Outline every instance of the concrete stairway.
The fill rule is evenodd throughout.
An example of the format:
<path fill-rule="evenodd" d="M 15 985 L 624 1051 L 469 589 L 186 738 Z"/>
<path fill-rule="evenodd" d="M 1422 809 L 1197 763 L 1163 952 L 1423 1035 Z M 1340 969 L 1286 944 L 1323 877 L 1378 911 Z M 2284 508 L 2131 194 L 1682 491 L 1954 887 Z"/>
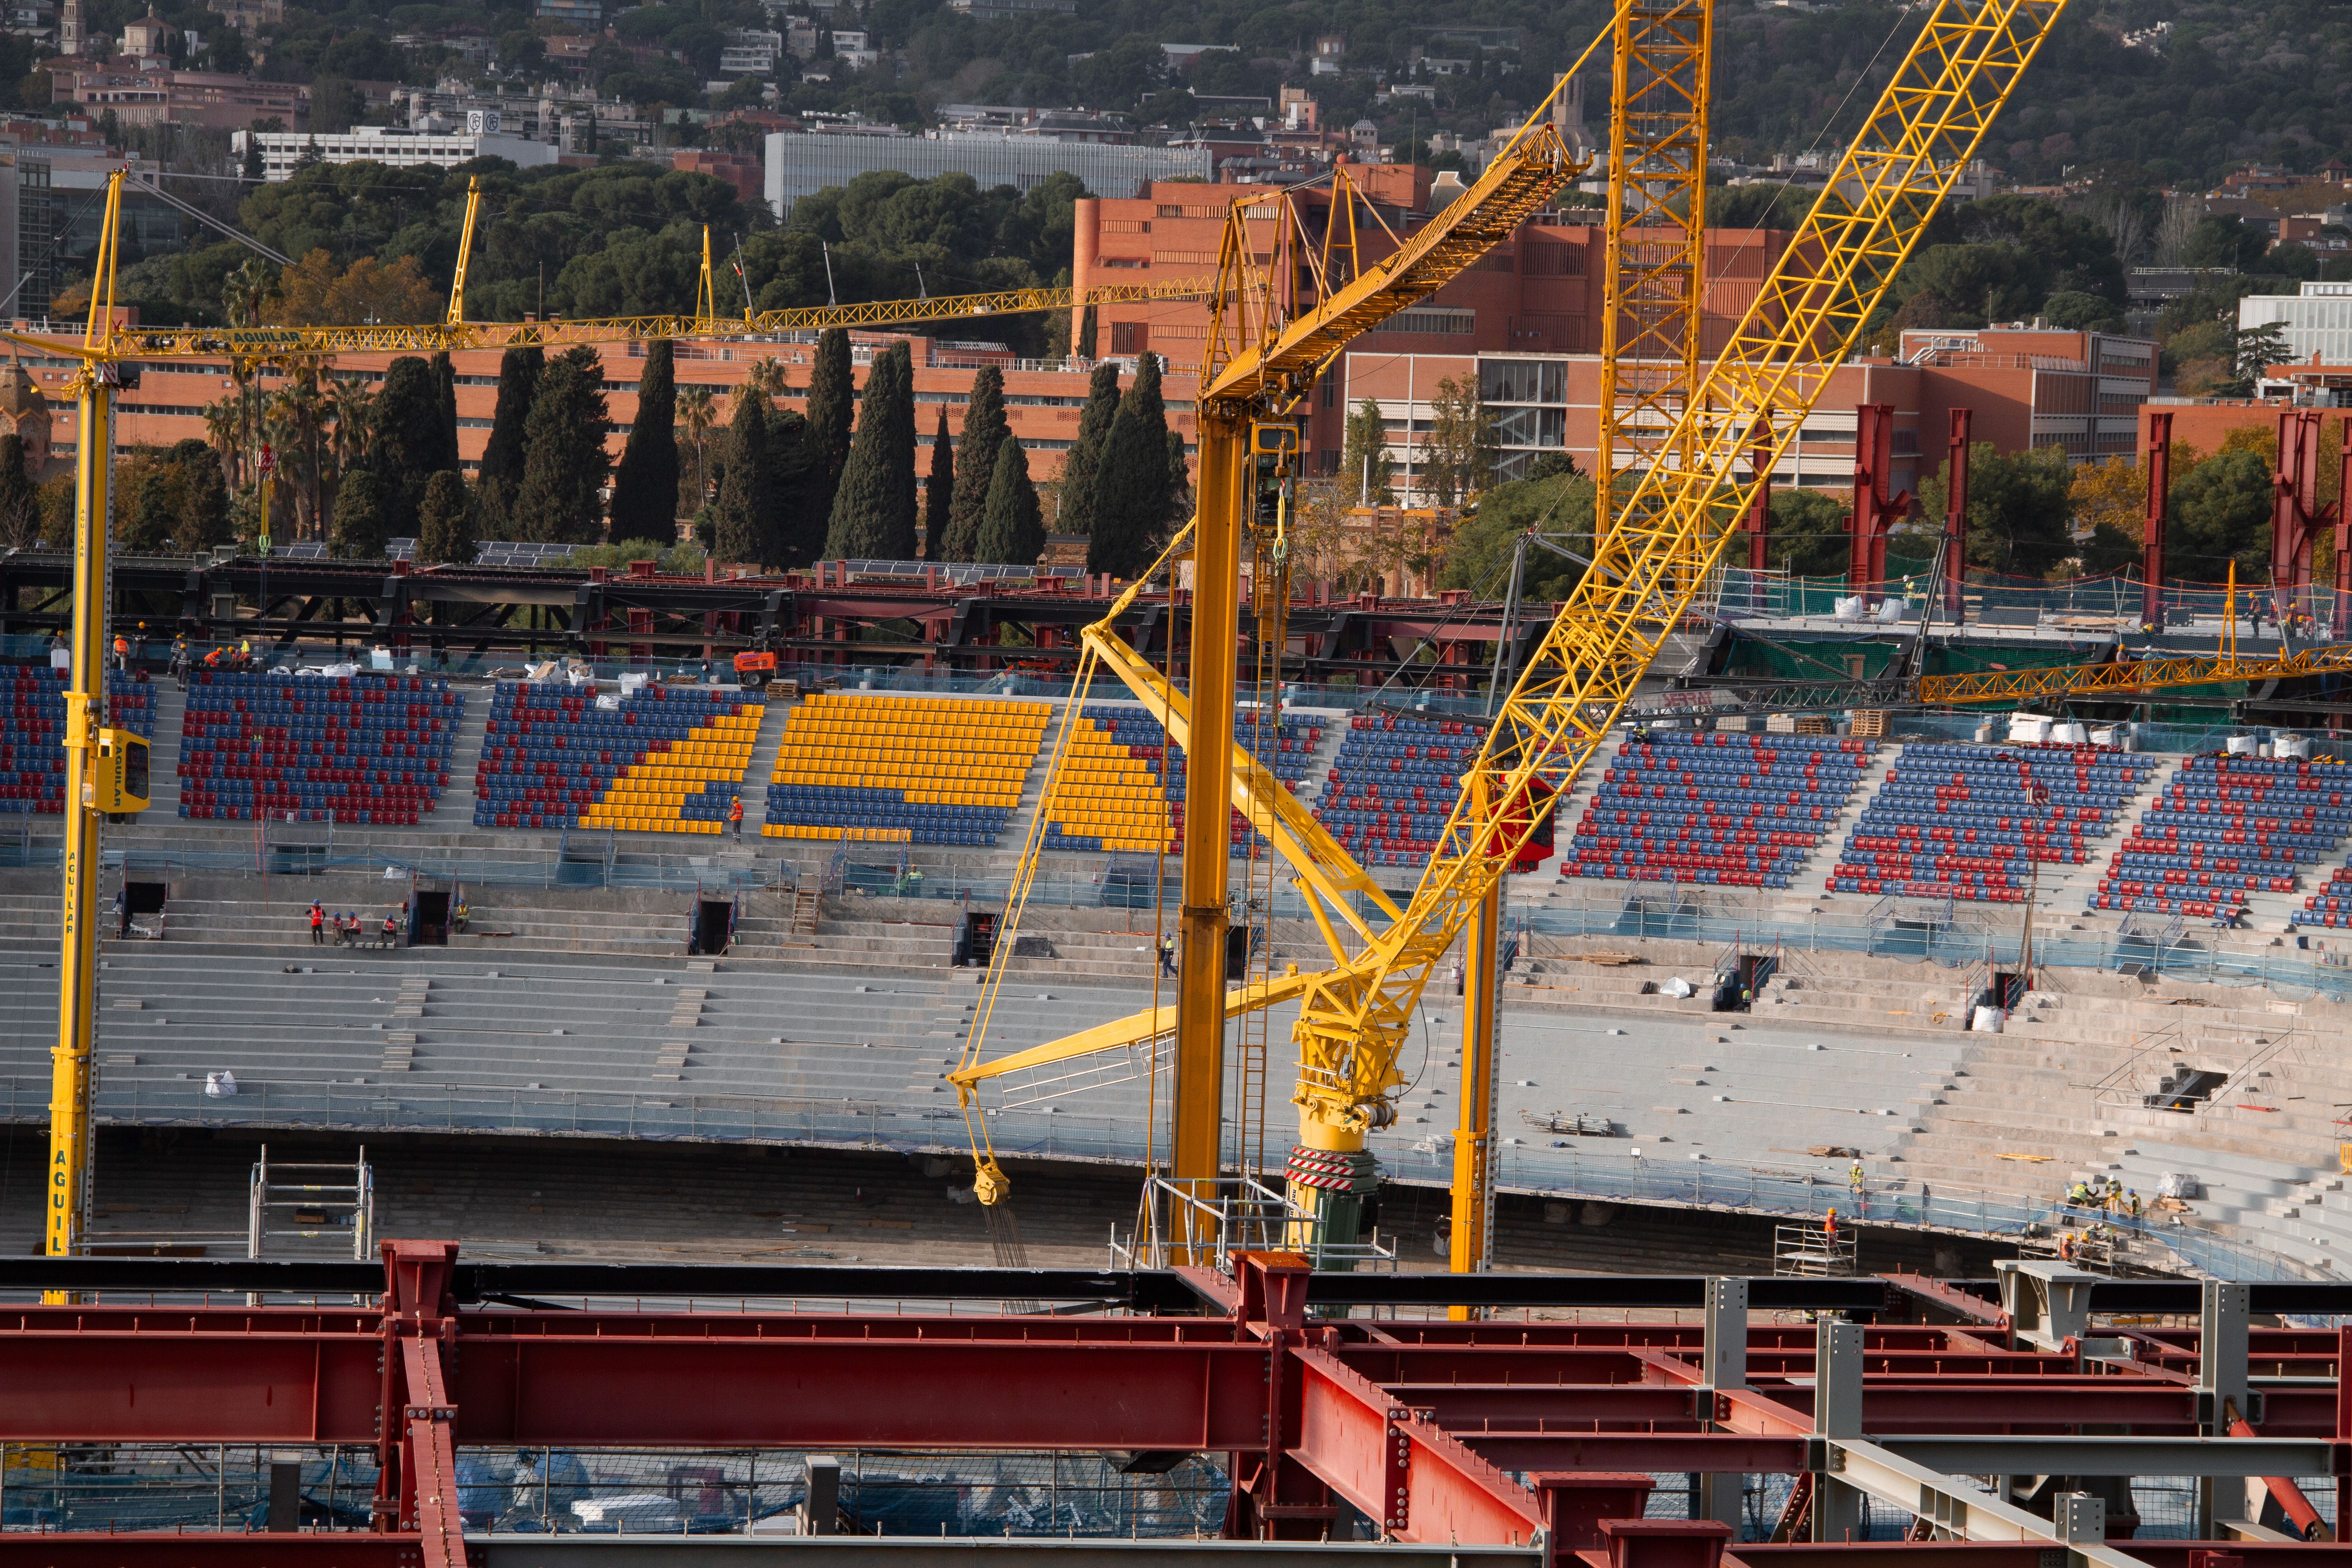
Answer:
<path fill-rule="evenodd" d="M 461 833 L 471 828 L 477 798 L 476 778 L 494 692 L 488 685 L 463 690 L 460 694 L 465 705 L 448 763 L 449 784 L 441 792 L 433 813 L 420 818 L 418 826 Z"/>
<path fill-rule="evenodd" d="M 186 692 L 166 677 L 150 680 L 148 689 L 154 710 L 155 724 L 151 742 L 149 816 L 176 819 L 181 783 L 176 767 L 180 757 Z"/>
<path fill-rule="evenodd" d="M 781 692 L 770 692 L 761 697 L 765 703 L 761 722 L 740 783 L 743 802 L 745 843 L 752 842 L 766 821 L 767 791 L 790 721 L 797 704 L 784 700 Z"/>

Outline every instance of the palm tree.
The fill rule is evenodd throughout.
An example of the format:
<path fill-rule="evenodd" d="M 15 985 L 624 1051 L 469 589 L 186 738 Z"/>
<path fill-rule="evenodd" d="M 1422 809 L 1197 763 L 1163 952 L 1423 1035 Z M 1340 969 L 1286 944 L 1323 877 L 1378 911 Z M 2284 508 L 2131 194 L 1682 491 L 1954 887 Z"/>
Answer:
<path fill-rule="evenodd" d="M 306 513 L 309 531 L 316 537 L 325 537 L 324 491 L 326 475 L 320 441 L 327 407 L 320 387 L 318 367 L 304 365 L 272 399 L 272 409 L 286 434 L 281 465 L 297 485 L 298 521 Z"/>
<path fill-rule="evenodd" d="M 243 451 L 238 440 L 240 416 L 234 394 L 204 405 L 202 412 L 207 428 L 207 441 L 221 457 L 226 483 L 233 492 L 243 486 Z"/>
<path fill-rule="evenodd" d="M 788 395 L 790 391 L 785 368 L 782 363 L 772 356 L 764 356 L 750 368 L 743 384 L 747 390 L 758 390 L 768 395 L 772 401 Z"/>
<path fill-rule="evenodd" d="M 339 472 L 364 465 L 368 458 L 375 395 L 359 379 L 334 378 L 325 391 L 326 416 L 333 425 L 331 439 L 334 462 Z"/>
<path fill-rule="evenodd" d="M 676 417 L 677 425 L 684 429 L 696 458 L 698 480 L 695 512 L 708 500 L 707 436 L 717 421 L 717 408 L 709 388 L 695 384 L 678 391 L 676 401 Z"/>

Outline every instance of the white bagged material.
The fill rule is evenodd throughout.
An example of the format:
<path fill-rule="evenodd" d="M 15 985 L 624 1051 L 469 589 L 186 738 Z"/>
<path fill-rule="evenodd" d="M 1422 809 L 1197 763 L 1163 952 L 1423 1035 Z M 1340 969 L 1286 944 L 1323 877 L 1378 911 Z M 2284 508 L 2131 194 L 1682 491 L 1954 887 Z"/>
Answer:
<path fill-rule="evenodd" d="M 1979 1005 L 1974 1009 L 1970 1025 L 1971 1032 L 2000 1034 L 2004 1032 L 2005 1010 L 1996 1006 Z"/>

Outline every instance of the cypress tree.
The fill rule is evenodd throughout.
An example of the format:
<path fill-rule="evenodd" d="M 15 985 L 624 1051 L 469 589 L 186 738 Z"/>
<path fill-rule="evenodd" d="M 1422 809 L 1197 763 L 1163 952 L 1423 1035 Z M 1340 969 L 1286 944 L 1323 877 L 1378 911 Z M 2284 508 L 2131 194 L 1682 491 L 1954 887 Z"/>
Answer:
<path fill-rule="evenodd" d="M 1165 519 L 1166 531 L 1171 534 L 1177 527 L 1190 519 L 1193 500 L 1190 471 L 1181 434 L 1171 428 L 1167 433 L 1168 489 L 1168 504 Z"/>
<path fill-rule="evenodd" d="M 828 518 L 851 448 L 858 394 L 855 382 L 847 331 L 834 327 L 820 333 L 806 400 L 806 415 L 811 510 L 820 521 Z"/>
<path fill-rule="evenodd" d="M 458 444 L 458 428 L 455 393 L 456 378 L 452 361 L 448 352 L 435 353 L 430 362 L 439 395 L 439 406 L 442 418 L 442 444 L 435 472 L 446 469 L 462 472 Z"/>
<path fill-rule="evenodd" d="M 676 409 L 672 343 L 666 339 L 650 343 L 638 388 L 636 415 L 616 472 L 611 505 L 612 532 L 616 539 L 643 538 L 668 541 L 675 535 L 678 460 L 674 427 Z"/>
<path fill-rule="evenodd" d="M 992 482 L 998 447 L 1010 433 L 1003 404 L 1003 376 L 1000 367 L 988 364 L 976 373 L 957 447 L 954 488 L 942 553 L 948 561 L 969 562 L 975 558 L 979 529 L 988 489 Z"/>
<path fill-rule="evenodd" d="M 1045 549 L 1045 537 L 1041 507 L 1030 476 L 1025 452 L 1018 438 L 1007 438 L 1000 447 L 999 459 L 986 503 L 980 537 L 978 558 L 982 563 L 1015 565 L 1034 565 Z"/>
<path fill-rule="evenodd" d="M 934 562 L 941 560 L 944 539 L 953 494 L 953 450 L 944 407 L 939 411 L 937 428 L 932 446 L 930 469 L 924 487 L 925 560 Z"/>
<path fill-rule="evenodd" d="M 1139 355 L 1136 379 L 1122 396 L 1103 450 L 1095 487 L 1095 510 L 1089 543 L 1088 570 L 1133 579 L 1150 565 L 1170 512 L 1168 437 L 1157 356 L 1148 353 Z"/>
<path fill-rule="evenodd" d="M 736 395 L 727 432 L 723 477 L 714 511 L 713 549 L 721 561 L 748 562 L 771 569 L 782 563 L 772 554 L 772 543 L 767 534 L 767 521 L 774 510 L 770 483 L 771 443 L 769 404 L 763 394 L 748 388 Z"/>
<path fill-rule="evenodd" d="M 471 564 L 477 550 L 469 501 L 460 474 L 451 468 L 432 475 L 425 485 L 419 509 L 419 538 L 416 558 L 419 564 Z"/>
<path fill-rule="evenodd" d="M 433 366 L 421 357 L 404 356 L 392 361 L 374 406 L 371 465 L 377 470 L 382 492 L 379 503 L 390 538 L 414 537 L 423 486 L 431 474 L 446 467 L 444 447 L 448 436 L 443 411 L 443 390 Z"/>
<path fill-rule="evenodd" d="M 379 559 L 383 555 L 387 541 L 394 536 L 386 521 L 384 501 L 386 487 L 372 469 L 362 468 L 345 474 L 339 488 L 331 524 L 331 547 L 336 556 L 355 559 Z"/>
<path fill-rule="evenodd" d="M 769 510 L 765 526 L 775 564 L 786 570 L 807 566 L 818 559 L 825 541 L 833 490 L 819 458 L 814 429 L 803 416 L 791 409 L 774 408 L 767 415 L 766 479 Z"/>
<path fill-rule="evenodd" d="M 903 342 L 876 358 L 869 369 L 849 458 L 835 499 L 824 549 L 824 559 L 913 559 L 916 536 L 911 366 L 910 352 Z"/>
<path fill-rule="evenodd" d="M 1066 534 L 1087 534 L 1092 532 L 1096 484 L 1102 451 L 1120 399 L 1117 362 L 1105 361 L 1094 366 L 1074 446 L 1065 459 L 1059 480 L 1056 531 Z"/>
<path fill-rule="evenodd" d="M 523 540 L 578 543 L 596 543 L 602 534 L 601 491 L 612 466 L 604 443 L 608 422 L 601 358 L 593 347 L 579 344 L 545 366 L 526 426 L 526 467 L 512 514 L 516 535 Z"/>
<path fill-rule="evenodd" d="M 525 429 L 530 407 L 543 367 L 543 350 L 536 346 L 506 350 L 502 357 L 492 427 L 478 475 L 477 487 L 480 525 L 488 538 L 512 538 L 510 513 L 523 474 Z"/>

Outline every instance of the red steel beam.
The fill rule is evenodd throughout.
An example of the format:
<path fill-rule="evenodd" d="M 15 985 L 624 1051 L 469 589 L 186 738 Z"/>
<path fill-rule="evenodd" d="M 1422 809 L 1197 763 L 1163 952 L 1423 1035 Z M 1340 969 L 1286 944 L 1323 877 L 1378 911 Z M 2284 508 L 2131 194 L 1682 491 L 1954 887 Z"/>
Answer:
<path fill-rule="evenodd" d="M 1294 1353 L 1301 1401 L 1297 1460 L 1335 1492 L 1381 1525 L 1385 1536 L 1402 1541 L 1517 1544 L 1531 1541 L 1547 1521 L 1542 1500 L 1452 1436 L 1391 1401 L 1385 1392 L 1324 1351 L 1302 1348 Z"/>

